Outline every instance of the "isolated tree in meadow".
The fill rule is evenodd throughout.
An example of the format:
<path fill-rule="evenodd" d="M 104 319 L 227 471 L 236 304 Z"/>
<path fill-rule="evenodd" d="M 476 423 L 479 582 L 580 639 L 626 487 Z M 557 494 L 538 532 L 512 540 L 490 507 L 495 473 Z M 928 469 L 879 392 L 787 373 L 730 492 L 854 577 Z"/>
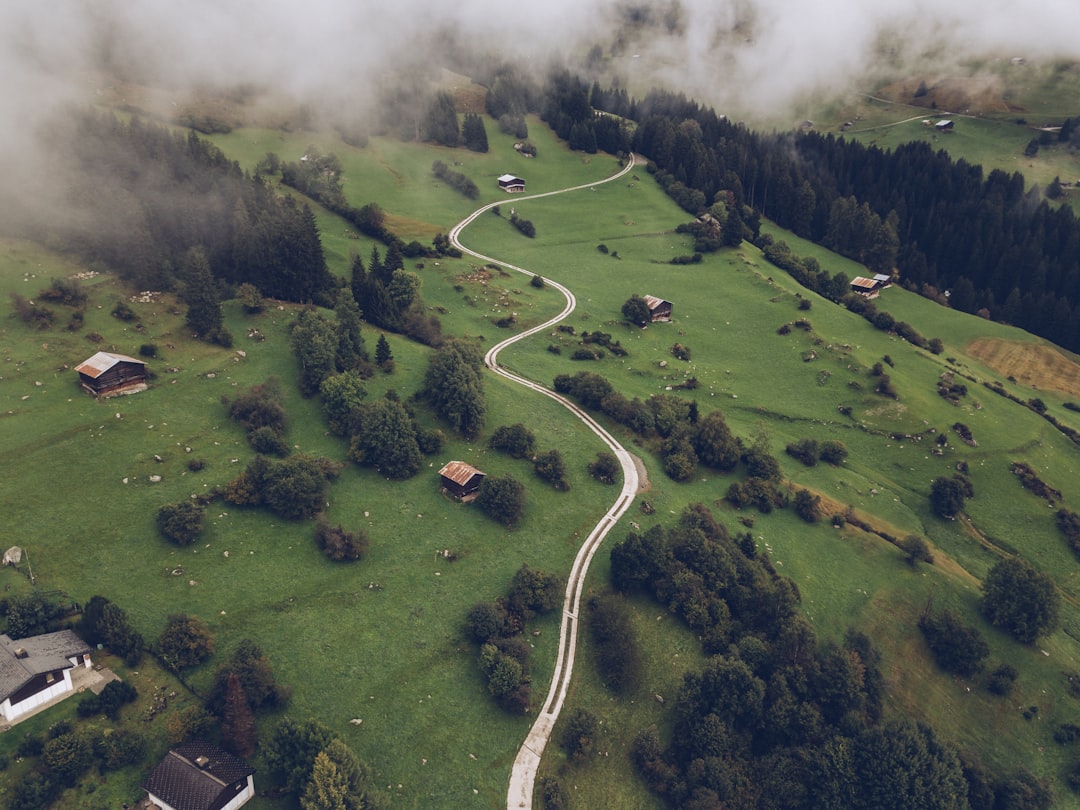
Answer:
<path fill-rule="evenodd" d="M 257 730 L 254 715 L 238 675 L 234 672 L 229 674 L 227 681 L 225 703 L 221 727 L 222 741 L 225 749 L 239 757 L 245 758 L 251 756 L 255 751 L 257 743 Z"/>
<path fill-rule="evenodd" d="M 594 478 L 604 484 L 614 484 L 621 471 L 621 467 L 618 460 L 615 455 L 607 451 L 599 451 L 595 460 L 588 467 L 589 474 Z"/>
<path fill-rule="evenodd" d="M 522 423 L 516 423 L 508 426 L 504 425 L 495 429 L 489 441 L 489 447 L 506 453 L 516 459 L 531 458 L 535 453 L 535 435 Z"/>
<path fill-rule="evenodd" d="M 1020 557 L 1008 557 L 995 564 L 988 573 L 983 583 L 982 612 L 994 626 L 1006 631 L 1021 643 L 1030 644 L 1035 642 L 1038 638 L 1055 630 L 1060 625 L 1061 599 L 1053 579 Z"/>
<path fill-rule="evenodd" d="M 341 526 L 334 526 L 322 520 L 316 530 L 316 541 L 320 549 L 327 558 L 334 561 L 339 561 L 351 562 L 359 559 L 366 554 L 369 544 L 369 539 L 364 531 L 351 532 L 347 531 Z"/>
<path fill-rule="evenodd" d="M 634 294 L 624 303 L 621 310 L 623 317 L 631 323 L 638 326 L 644 326 L 650 323 L 651 319 L 650 311 L 647 303 L 641 296 Z"/>
<path fill-rule="evenodd" d="M 215 645 L 214 637 L 204 623 L 197 617 L 181 613 L 169 615 L 164 629 L 157 642 L 157 653 L 167 669 L 176 672 L 196 666 L 209 658 L 213 653 Z"/>
<path fill-rule="evenodd" d="M 930 499 L 931 508 L 935 515 L 944 518 L 952 518 L 959 514 L 963 509 L 965 498 L 969 497 L 967 487 L 957 476 L 947 477 L 942 476 L 934 479 L 931 486 Z"/>
<path fill-rule="evenodd" d="M 905 552 L 905 558 L 908 564 L 913 567 L 921 561 L 933 564 L 933 557 L 926 542 L 921 536 L 912 534 L 906 536 L 897 543 L 898 547 Z"/>
<path fill-rule="evenodd" d="M 525 503 L 525 490 L 523 485 L 511 476 L 488 476 L 483 479 L 475 505 L 492 519 L 512 529 L 520 520 L 524 513 Z"/>
<path fill-rule="evenodd" d="M 158 528 L 162 535 L 175 544 L 181 546 L 188 546 L 195 542 L 203 532 L 205 509 L 189 499 L 172 504 L 166 504 L 159 508 L 156 520 Z"/>
<path fill-rule="evenodd" d="M 534 469 L 538 476 L 549 483 L 558 491 L 568 491 L 571 485 L 567 479 L 567 466 L 558 448 L 538 454 L 534 461 Z"/>

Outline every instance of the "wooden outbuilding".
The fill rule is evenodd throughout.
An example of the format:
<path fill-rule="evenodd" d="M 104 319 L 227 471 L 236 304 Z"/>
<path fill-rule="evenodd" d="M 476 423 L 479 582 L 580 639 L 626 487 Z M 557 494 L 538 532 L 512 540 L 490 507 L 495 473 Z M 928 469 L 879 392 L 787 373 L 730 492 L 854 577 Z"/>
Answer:
<path fill-rule="evenodd" d="M 939 132 L 952 132 L 954 129 L 954 120 L 943 119 L 935 122 L 935 130 Z"/>
<path fill-rule="evenodd" d="M 893 277 L 890 275 L 878 273 L 873 276 L 873 280 L 879 283 L 881 289 L 885 289 L 891 287 L 893 282 Z"/>
<path fill-rule="evenodd" d="M 70 629 L 14 640 L 0 633 L 0 718 L 10 723 L 55 699 L 74 693 L 72 671 L 78 666 L 91 667 L 91 648 Z"/>
<path fill-rule="evenodd" d="M 649 308 L 651 322 L 667 322 L 671 320 L 673 303 L 669 301 L 647 294 L 642 297 Z"/>
<path fill-rule="evenodd" d="M 882 286 L 880 282 L 874 279 L 859 276 L 853 279 L 850 284 L 851 291 L 856 294 L 869 299 L 877 298 Z"/>
<path fill-rule="evenodd" d="M 105 397 L 136 393 L 147 389 L 147 375 L 146 364 L 142 361 L 125 355 L 106 352 L 98 352 L 76 367 L 83 389 L 96 396 Z"/>
<path fill-rule="evenodd" d="M 474 499 L 486 474 L 478 469 L 464 462 L 458 461 L 449 461 L 439 472 L 443 489 L 449 494 L 459 500 L 466 501 Z"/>
<path fill-rule="evenodd" d="M 156 806 L 162 810 L 236 810 L 254 797 L 253 776 L 254 770 L 242 759 L 226 752 L 217 746 L 206 742 L 191 741 L 170 750 L 142 785 L 147 794 L 152 807 Z"/>
<path fill-rule="evenodd" d="M 525 182 L 523 179 L 510 174 L 504 174 L 498 178 L 499 187 L 506 192 L 511 193 L 523 193 L 525 190 Z"/>

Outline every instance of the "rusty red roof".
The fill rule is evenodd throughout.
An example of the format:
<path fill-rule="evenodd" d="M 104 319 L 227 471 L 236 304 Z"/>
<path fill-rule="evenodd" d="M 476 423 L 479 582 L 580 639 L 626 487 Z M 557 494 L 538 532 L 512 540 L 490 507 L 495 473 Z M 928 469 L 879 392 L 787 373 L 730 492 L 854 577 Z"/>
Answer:
<path fill-rule="evenodd" d="M 79 373 L 95 379 L 120 362 L 129 362 L 144 366 L 146 365 L 143 361 L 121 354 L 105 352 L 98 352 L 74 369 Z"/>
<path fill-rule="evenodd" d="M 863 277 L 855 277 L 851 282 L 851 287 L 856 287 L 862 289 L 872 290 L 880 286 L 880 282 Z"/>
<path fill-rule="evenodd" d="M 465 485 L 475 475 L 485 476 L 486 474 L 474 467 L 462 461 L 450 461 L 439 471 L 439 475 L 459 485 Z"/>

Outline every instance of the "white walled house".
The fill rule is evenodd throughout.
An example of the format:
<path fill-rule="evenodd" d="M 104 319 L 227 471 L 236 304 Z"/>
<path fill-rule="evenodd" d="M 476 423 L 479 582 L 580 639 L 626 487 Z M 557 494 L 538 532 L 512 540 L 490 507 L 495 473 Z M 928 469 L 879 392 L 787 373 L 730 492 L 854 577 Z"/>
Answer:
<path fill-rule="evenodd" d="M 9 723 L 57 698 L 73 693 L 72 672 L 78 666 L 91 667 L 91 648 L 70 629 L 16 640 L 0 633 L 0 718 Z"/>

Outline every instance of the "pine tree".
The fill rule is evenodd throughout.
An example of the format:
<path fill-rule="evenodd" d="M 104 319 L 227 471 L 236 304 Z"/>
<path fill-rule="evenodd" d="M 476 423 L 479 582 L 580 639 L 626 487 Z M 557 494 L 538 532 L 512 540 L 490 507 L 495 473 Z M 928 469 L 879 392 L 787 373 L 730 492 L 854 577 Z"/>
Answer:
<path fill-rule="evenodd" d="M 302 810 L 348 810 L 347 800 L 349 793 L 346 778 L 324 750 L 316 756 L 310 779 L 300 799 Z"/>
<path fill-rule="evenodd" d="M 337 320 L 338 345 L 336 356 L 336 366 L 339 371 L 355 370 L 362 362 L 367 361 L 367 353 L 361 331 L 361 312 L 353 296 L 348 291 L 342 291 L 339 295 L 339 302 L 336 310 Z"/>
<path fill-rule="evenodd" d="M 381 369 L 386 370 L 393 362 L 393 357 L 391 349 L 387 340 L 384 334 L 380 334 L 376 347 L 375 354 L 375 361 L 377 366 Z"/>
<path fill-rule="evenodd" d="M 239 757 L 249 757 L 254 753 L 257 743 L 257 730 L 254 716 L 242 685 L 236 673 L 230 673 L 227 681 L 225 706 L 221 729 L 224 748 Z"/>
<path fill-rule="evenodd" d="M 464 146 L 471 151 L 485 153 L 489 150 L 489 146 L 486 131 L 482 118 L 478 114 L 472 113 L 466 113 L 463 120 L 461 133 Z"/>
<path fill-rule="evenodd" d="M 352 295 L 358 306 L 360 306 L 364 293 L 365 286 L 367 282 L 367 274 L 361 257 L 358 255 L 353 255 L 351 265 L 350 287 Z"/>
<path fill-rule="evenodd" d="M 190 251 L 185 255 L 182 263 L 185 280 L 183 297 L 188 305 L 185 324 L 196 336 L 212 341 L 223 327 L 220 296 L 208 262 L 202 250 L 197 248 Z"/>

